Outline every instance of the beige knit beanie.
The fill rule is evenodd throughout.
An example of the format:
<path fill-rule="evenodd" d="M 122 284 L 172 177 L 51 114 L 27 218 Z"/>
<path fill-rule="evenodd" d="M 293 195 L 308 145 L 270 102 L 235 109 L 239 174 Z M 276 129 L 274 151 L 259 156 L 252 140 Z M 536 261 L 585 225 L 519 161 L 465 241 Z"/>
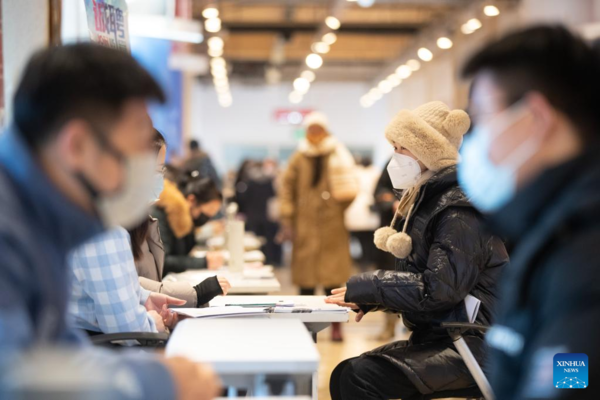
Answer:
<path fill-rule="evenodd" d="M 463 136 L 468 130 L 470 126 L 470 117 L 462 110 L 450 110 L 448 106 L 440 101 L 434 101 L 425 104 L 413 110 L 400 110 L 386 128 L 385 135 L 388 140 L 407 149 L 417 157 L 429 170 L 436 171 L 457 163 L 458 157 L 458 150 L 462 142 Z"/>

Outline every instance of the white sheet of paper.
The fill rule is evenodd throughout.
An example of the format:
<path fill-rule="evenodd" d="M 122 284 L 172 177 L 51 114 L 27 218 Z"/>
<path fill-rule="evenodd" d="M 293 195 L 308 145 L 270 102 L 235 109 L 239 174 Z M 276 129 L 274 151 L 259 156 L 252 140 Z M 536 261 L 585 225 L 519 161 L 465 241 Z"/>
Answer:
<path fill-rule="evenodd" d="M 260 307 L 254 308 L 231 306 L 224 307 L 217 307 L 195 308 L 181 308 L 173 309 L 176 313 L 195 318 L 214 318 L 237 317 L 252 316 L 261 315 L 266 313 L 266 307 Z"/>
<path fill-rule="evenodd" d="M 464 301 L 467 313 L 469 320 L 470 323 L 474 323 L 480 307 L 481 301 L 475 297 L 469 294 L 467 296 Z"/>

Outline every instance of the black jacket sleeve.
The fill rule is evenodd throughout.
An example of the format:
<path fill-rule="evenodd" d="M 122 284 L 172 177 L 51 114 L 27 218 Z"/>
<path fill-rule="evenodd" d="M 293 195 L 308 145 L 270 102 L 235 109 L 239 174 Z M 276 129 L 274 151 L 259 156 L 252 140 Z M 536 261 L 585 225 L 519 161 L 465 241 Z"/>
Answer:
<path fill-rule="evenodd" d="M 216 276 L 214 276 L 203 281 L 194 287 L 196 291 L 198 300 L 197 301 L 198 307 L 203 307 L 208 303 L 215 297 L 219 295 L 224 294 Z"/>
<path fill-rule="evenodd" d="M 463 300 L 475 285 L 480 271 L 485 266 L 487 250 L 484 242 L 490 238 L 484 233 L 480 217 L 475 211 L 466 208 L 452 207 L 442 212 L 434 222 L 432 243 L 430 245 L 426 268 L 421 272 L 376 271 L 371 273 L 365 273 L 352 277 L 347 284 L 346 301 L 367 306 L 375 306 L 360 308 L 366 311 L 376 308 L 384 308 L 395 311 L 426 312 L 450 309 Z"/>

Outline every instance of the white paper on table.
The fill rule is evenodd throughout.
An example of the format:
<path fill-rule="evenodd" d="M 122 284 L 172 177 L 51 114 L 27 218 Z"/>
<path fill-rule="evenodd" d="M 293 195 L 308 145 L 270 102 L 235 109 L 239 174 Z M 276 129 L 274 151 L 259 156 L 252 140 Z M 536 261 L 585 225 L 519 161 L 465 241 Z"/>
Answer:
<path fill-rule="evenodd" d="M 304 305 L 299 303 L 295 303 L 293 307 L 282 307 L 278 305 L 274 309 L 274 313 L 297 313 L 308 312 L 306 313 L 315 312 L 320 312 L 318 313 L 327 312 L 334 312 L 332 313 L 341 312 L 346 313 L 348 308 L 341 307 L 337 305 L 333 304 L 325 304 L 317 306 Z"/>
<path fill-rule="evenodd" d="M 189 308 L 179 308 L 173 309 L 176 313 L 195 318 L 215 318 L 238 317 L 242 317 L 262 315 L 267 313 L 267 307 L 258 307 L 254 308 L 233 306 L 226 306 L 224 307 Z"/>
<path fill-rule="evenodd" d="M 464 300 L 466 310 L 469 320 L 470 323 L 474 323 L 476 319 L 479 309 L 481 302 L 480 300 L 473 296 L 469 294 Z"/>

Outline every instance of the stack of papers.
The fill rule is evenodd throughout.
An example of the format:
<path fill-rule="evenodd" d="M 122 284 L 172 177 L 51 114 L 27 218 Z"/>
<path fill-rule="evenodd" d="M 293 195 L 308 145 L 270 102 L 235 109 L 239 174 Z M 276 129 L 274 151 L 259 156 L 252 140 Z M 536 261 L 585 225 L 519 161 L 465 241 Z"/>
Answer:
<path fill-rule="evenodd" d="M 268 307 L 250 307 L 228 306 L 223 307 L 192 308 L 177 308 L 172 310 L 180 314 L 194 318 L 219 318 L 236 317 L 263 316 L 268 312 Z"/>

